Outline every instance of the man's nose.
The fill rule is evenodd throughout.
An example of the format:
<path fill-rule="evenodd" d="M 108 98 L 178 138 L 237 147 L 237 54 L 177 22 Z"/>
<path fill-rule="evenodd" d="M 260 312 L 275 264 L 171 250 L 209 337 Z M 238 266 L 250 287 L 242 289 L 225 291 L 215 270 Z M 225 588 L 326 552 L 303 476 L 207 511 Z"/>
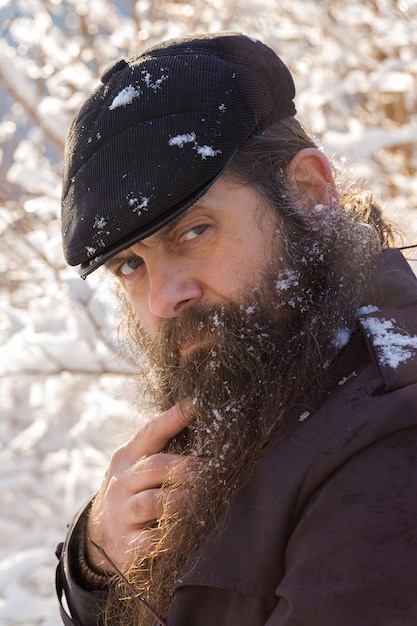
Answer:
<path fill-rule="evenodd" d="M 201 284 L 190 274 L 189 269 L 184 263 L 175 263 L 175 262 L 158 263 L 158 267 L 153 267 L 149 274 L 150 287 L 149 290 L 149 308 L 151 313 L 160 318 L 171 318 L 179 316 L 184 309 L 195 304 L 202 298 L 203 292 Z"/>

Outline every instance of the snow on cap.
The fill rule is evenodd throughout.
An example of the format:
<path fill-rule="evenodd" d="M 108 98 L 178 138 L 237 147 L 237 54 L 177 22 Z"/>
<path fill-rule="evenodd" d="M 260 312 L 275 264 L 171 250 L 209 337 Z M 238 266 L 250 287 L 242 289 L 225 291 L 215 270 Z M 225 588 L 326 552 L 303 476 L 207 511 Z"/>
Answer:
<path fill-rule="evenodd" d="M 140 55 L 118 62 L 103 74 L 102 82 L 84 104 L 69 131 L 66 148 L 62 200 L 62 232 L 65 258 L 70 265 L 80 265 L 80 274 L 85 277 L 116 254 L 157 231 L 199 199 L 227 167 L 240 145 L 251 135 L 262 131 L 274 122 L 295 114 L 294 85 L 290 72 L 272 49 L 251 37 L 242 34 L 225 32 L 194 36 L 166 42 L 149 49 Z"/>

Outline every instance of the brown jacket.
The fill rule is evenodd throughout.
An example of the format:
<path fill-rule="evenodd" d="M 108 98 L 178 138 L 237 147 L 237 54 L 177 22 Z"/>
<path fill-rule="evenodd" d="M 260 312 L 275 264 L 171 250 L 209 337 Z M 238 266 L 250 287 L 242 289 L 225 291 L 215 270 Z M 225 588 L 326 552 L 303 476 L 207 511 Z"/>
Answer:
<path fill-rule="evenodd" d="M 381 263 L 359 315 L 359 329 L 339 355 L 324 386 L 295 410 L 273 442 L 254 474 L 236 495 L 228 515 L 228 522 L 222 533 L 214 532 L 203 545 L 196 567 L 179 581 L 166 620 L 170 626 L 417 626 L 417 281 L 399 251 L 388 251 L 381 256 Z M 64 619 L 65 623 L 86 626 L 95 624 L 95 603 L 104 597 L 104 592 L 84 591 L 76 580 L 75 550 L 67 538 L 58 569 L 58 588 L 64 590 L 73 613 L 73 621 Z"/>

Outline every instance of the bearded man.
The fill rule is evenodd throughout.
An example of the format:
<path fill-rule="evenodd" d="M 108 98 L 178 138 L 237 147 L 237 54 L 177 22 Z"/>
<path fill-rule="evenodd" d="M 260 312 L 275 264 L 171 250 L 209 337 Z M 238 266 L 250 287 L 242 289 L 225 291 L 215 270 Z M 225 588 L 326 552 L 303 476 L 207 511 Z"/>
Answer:
<path fill-rule="evenodd" d="M 393 249 L 393 234 L 372 197 L 337 186 L 330 163 L 295 119 L 294 86 L 289 70 L 269 47 L 243 34 L 219 33 L 166 42 L 110 69 L 79 113 L 69 132 L 63 190 L 63 242 L 68 263 L 79 266 L 83 278 L 103 265 L 117 279 L 125 305 L 124 336 L 131 354 L 136 354 L 140 390 L 144 390 L 150 419 L 112 457 L 100 491 L 75 519 L 59 552 L 57 586 L 64 624 L 80 626 L 108 625 L 231 626 L 407 626 L 417 623 L 417 283 L 400 251 Z"/>

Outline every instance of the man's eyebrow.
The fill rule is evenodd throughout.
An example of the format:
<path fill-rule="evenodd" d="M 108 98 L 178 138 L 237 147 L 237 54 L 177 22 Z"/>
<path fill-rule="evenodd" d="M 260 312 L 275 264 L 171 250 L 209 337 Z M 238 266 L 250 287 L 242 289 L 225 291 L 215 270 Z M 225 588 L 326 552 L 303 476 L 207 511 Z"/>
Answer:
<path fill-rule="evenodd" d="M 197 202 L 174 218 L 166 225 L 147 238 L 140 240 L 143 241 L 151 237 L 158 239 L 171 232 L 180 222 L 186 215 L 191 213 L 201 207 L 201 201 L 197 201 Z M 114 256 L 104 263 L 105 268 L 110 271 L 122 261 L 136 253 L 130 251 L 130 246 Z"/>
<path fill-rule="evenodd" d="M 194 206 L 189 209 L 180 213 L 177 217 L 173 218 L 170 222 L 160 229 L 154 233 L 156 239 L 167 234 L 173 230 L 187 213 L 193 211 L 191 210 L 195 207 Z"/>
<path fill-rule="evenodd" d="M 181 221 L 184 217 L 191 214 L 199 209 L 204 208 L 203 202 L 203 198 L 199 198 L 193 205 L 187 209 L 183 211 L 176 217 L 171 220 L 167 225 L 163 227 L 155 233 L 155 237 L 162 236 L 172 231 Z"/>
<path fill-rule="evenodd" d="M 130 249 L 126 249 L 107 260 L 104 264 L 105 269 L 111 272 L 111 271 L 125 259 L 129 257 L 128 250 Z"/>

